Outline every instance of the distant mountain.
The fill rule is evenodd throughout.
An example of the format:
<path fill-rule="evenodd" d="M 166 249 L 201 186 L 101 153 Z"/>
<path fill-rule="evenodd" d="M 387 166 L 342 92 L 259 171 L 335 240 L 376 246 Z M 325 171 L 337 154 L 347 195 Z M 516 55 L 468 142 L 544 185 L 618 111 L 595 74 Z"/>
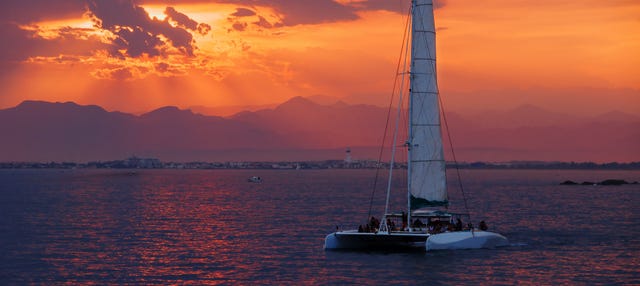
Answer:
<path fill-rule="evenodd" d="M 230 118 L 238 121 L 247 123 L 277 133 L 286 135 L 295 146 L 304 146 L 308 148 L 342 148 L 348 146 L 375 146 L 380 144 L 386 117 L 386 110 L 382 108 L 368 105 L 347 105 L 341 102 L 330 105 L 321 105 L 302 97 L 295 97 L 273 109 L 239 113 Z"/>
<path fill-rule="evenodd" d="M 524 105 L 513 110 L 489 112 L 471 116 L 467 116 L 455 113 L 447 113 L 447 122 L 459 160 L 508 161 L 512 160 L 585 161 L 640 161 L 640 119 L 632 115 L 615 112 L 592 117 L 582 117 L 553 112 L 531 105 Z M 252 124 L 271 131 L 286 134 L 295 146 L 308 146 L 312 148 L 338 148 L 346 146 L 379 146 L 388 109 L 369 105 L 348 105 L 344 103 L 338 103 L 331 105 L 319 105 L 306 98 L 298 97 L 290 100 L 273 109 L 236 114 L 233 119 Z M 377 150 L 370 147 L 368 153 L 359 155 L 365 158 L 375 158 Z M 354 150 L 353 156 L 358 155 Z M 388 135 L 387 145 L 390 139 Z"/>
<path fill-rule="evenodd" d="M 68 161 L 111 160 L 136 155 L 179 161 L 307 160 L 341 159 L 346 147 L 351 147 L 354 160 L 376 158 L 381 143 L 388 109 L 371 105 L 350 105 L 343 102 L 319 103 L 307 98 L 295 97 L 275 107 L 243 112 L 227 117 L 209 116 L 173 107 L 164 107 L 138 116 L 117 112 L 109 112 L 97 106 L 83 106 L 72 103 L 55 103 L 26 101 L 15 107 L 0 111 L 0 161 Z M 446 117 L 458 159 L 462 161 L 500 161 L 523 160 L 568 161 L 640 161 L 640 117 L 615 111 L 589 117 L 568 116 L 564 114 L 551 112 L 534 106 L 523 106 L 513 110 L 488 112 L 472 115 L 448 113 Z M 386 141 L 389 145 L 391 131 L 389 127 Z"/>
<path fill-rule="evenodd" d="M 317 104 L 324 105 L 333 105 L 341 102 L 345 104 L 344 101 L 336 97 L 329 96 L 325 95 L 311 95 L 313 96 L 304 97 L 307 99 Z"/>
<path fill-rule="evenodd" d="M 195 113 L 198 113 L 203 115 L 216 116 L 227 117 L 235 114 L 240 112 L 249 111 L 255 111 L 265 109 L 275 108 L 278 104 L 268 104 L 264 105 L 244 105 L 222 106 L 216 107 L 196 106 L 192 106 L 188 108 Z"/>
<path fill-rule="evenodd" d="M 74 103 L 51 103 L 26 101 L 14 108 L 0 110 L 0 132 L 3 138 L 0 143 L 0 161 L 46 161 L 53 160 L 57 161 L 68 160 L 73 161 L 106 160 L 126 157 L 132 154 L 161 157 L 167 160 L 196 160 L 210 152 L 244 148 L 262 150 L 272 148 L 283 148 L 282 143 L 287 141 L 273 134 L 251 125 L 218 117 L 206 116 L 195 114 L 188 110 L 180 110 L 174 107 L 166 107 L 138 116 L 106 111 L 96 106 L 81 106 Z M 215 159 L 208 155 L 207 160 Z"/>
<path fill-rule="evenodd" d="M 255 111 L 268 109 L 272 109 L 276 108 L 280 104 L 264 104 L 260 105 L 242 105 L 220 106 L 215 107 L 197 106 L 192 106 L 188 108 L 194 112 L 204 115 L 227 117 L 232 116 L 238 113 L 250 111 L 251 112 Z M 313 96 L 303 97 L 317 104 L 322 105 L 333 105 L 341 102 L 344 104 L 339 98 L 329 96 L 321 95 L 311 95 Z"/>
<path fill-rule="evenodd" d="M 593 119 L 593 121 L 600 122 L 640 122 L 640 116 L 635 115 L 623 112 L 616 110 L 608 112 L 607 112 L 597 116 Z"/>
<path fill-rule="evenodd" d="M 573 125 L 578 124 L 585 119 L 581 118 L 575 116 L 549 111 L 533 105 L 523 105 L 511 110 L 501 111 L 486 111 L 473 117 L 473 124 L 478 128 L 508 128 L 557 125 L 559 123 L 563 125 Z"/>
<path fill-rule="evenodd" d="M 117 112 L 108 112 L 97 106 L 80 106 L 71 102 L 61 103 L 52 103 L 33 101 L 25 101 L 18 106 L 0 111 L 0 133 L 3 138 L 0 142 L 0 160 L 4 161 L 17 160 L 38 160 L 42 161 L 63 159 L 72 160 L 81 160 L 88 157 L 84 156 L 93 153 L 105 158 L 116 156 L 121 157 L 126 148 L 122 140 L 113 140 L 117 138 L 128 138 L 133 131 L 130 122 L 136 118 L 134 116 Z"/>

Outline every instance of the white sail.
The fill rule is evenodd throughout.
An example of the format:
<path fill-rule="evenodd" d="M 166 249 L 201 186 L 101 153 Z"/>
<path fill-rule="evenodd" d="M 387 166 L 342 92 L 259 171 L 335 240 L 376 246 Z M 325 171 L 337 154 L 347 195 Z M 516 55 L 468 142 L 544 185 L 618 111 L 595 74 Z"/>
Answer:
<path fill-rule="evenodd" d="M 440 118 L 440 112 L 436 71 L 435 29 L 432 0 L 413 0 L 412 25 L 410 95 L 409 150 L 410 174 L 409 178 L 411 209 L 415 209 L 426 206 L 447 205 L 447 200 L 444 153 L 443 151 Z"/>

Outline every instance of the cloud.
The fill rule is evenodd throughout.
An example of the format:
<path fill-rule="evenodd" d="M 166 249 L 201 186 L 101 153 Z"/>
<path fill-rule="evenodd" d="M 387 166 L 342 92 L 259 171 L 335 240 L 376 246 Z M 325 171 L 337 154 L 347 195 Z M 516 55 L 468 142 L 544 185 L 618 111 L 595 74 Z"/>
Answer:
<path fill-rule="evenodd" d="M 270 29 L 276 26 L 279 27 L 284 26 L 280 23 L 275 25 L 269 22 L 265 17 L 258 15 L 258 12 L 251 9 L 245 8 L 236 8 L 235 12 L 230 14 L 228 18 L 227 17 L 228 22 L 232 23 L 230 29 L 228 29 L 229 32 L 233 31 L 242 32 L 246 30 L 251 24 L 256 26 L 260 28 Z"/>
<path fill-rule="evenodd" d="M 10 73 L 14 69 L 23 61 L 42 52 L 49 54 L 59 52 L 64 49 L 56 44 L 62 40 L 58 39 L 52 41 L 39 38 L 36 31 L 32 30 L 25 30 L 21 26 L 31 24 L 41 20 L 56 19 L 73 15 L 77 16 L 82 15 L 84 8 L 84 0 L 26 0 L 22 1 L 0 1 L 0 76 Z"/>
<path fill-rule="evenodd" d="M 239 17 L 243 17 L 252 16 L 256 15 L 256 12 L 252 10 L 245 8 L 237 8 L 235 13 L 232 13 L 231 16 Z"/>
<path fill-rule="evenodd" d="M 98 37 L 90 34 L 88 30 L 69 27 L 63 27 L 47 30 L 36 25 L 21 26 L 17 24 L 5 23 L 0 23 L 0 60 L 0 76 L 7 74 L 16 68 L 23 62 L 29 60 L 40 59 L 34 62 L 40 62 L 44 58 L 50 58 L 54 61 L 58 61 L 62 58 L 91 56 L 94 50 L 106 49 L 107 47 Z"/>
<path fill-rule="evenodd" d="M 205 23 L 199 23 L 189 17 L 185 14 L 178 12 L 175 8 L 171 7 L 167 7 L 164 12 L 167 16 L 167 20 L 174 21 L 177 25 L 179 27 L 185 28 L 194 31 L 196 31 L 202 35 L 206 35 L 211 30 L 211 26 Z"/>
<path fill-rule="evenodd" d="M 111 56 L 122 58 L 127 57 L 139 57 L 143 55 L 154 56 L 164 56 L 177 50 L 184 55 L 193 56 L 196 46 L 192 35 L 189 30 L 205 34 L 210 31 L 211 27 L 205 24 L 199 24 L 184 14 L 179 12 L 172 7 L 167 7 L 164 13 L 168 16 L 166 20 L 152 19 L 143 8 L 135 4 L 133 0 L 88 0 L 87 7 L 96 27 L 110 31 L 114 36 L 111 43 L 110 52 Z M 170 25 L 173 21 L 177 26 Z"/>
<path fill-rule="evenodd" d="M 173 65 L 169 63 L 165 62 L 159 62 L 154 65 L 154 70 L 157 75 L 162 76 L 169 77 L 173 77 L 187 74 L 187 72 L 183 69 L 185 68 L 178 65 Z"/>
<path fill-rule="evenodd" d="M 399 13 L 405 13 L 410 8 L 410 1 L 370 0 L 339 3 L 339 1 L 329 0 L 255 0 L 251 1 L 241 0 L 218 0 L 219 3 L 227 3 L 243 5 L 250 4 L 253 6 L 264 6 L 273 8 L 280 16 L 279 22 L 270 23 L 266 19 L 253 9 L 241 7 L 236 8 L 236 12 L 231 14 L 230 22 L 239 21 L 239 18 L 259 15 L 260 20 L 252 23 L 260 27 L 265 28 L 311 24 L 318 24 L 330 22 L 350 21 L 359 19 L 358 12 L 376 10 L 384 10 Z M 448 0 L 434 0 L 434 8 L 436 9 L 444 7 Z"/>
<path fill-rule="evenodd" d="M 259 15 L 259 20 L 255 22 L 252 23 L 255 25 L 264 28 L 268 29 L 273 27 L 273 25 L 267 21 L 264 17 L 260 16 Z"/>
<path fill-rule="evenodd" d="M 33 63 L 56 63 L 61 64 L 68 63 L 72 64 L 75 63 L 82 62 L 82 58 L 78 57 L 64 55 L 60 55 L 55 57 L 50 57 L 38 56 L 29 58 L 27 61 Z"/>
<path fill-rule="evenodd" d="M 359 1 L 348 4 L 341 4 L 333 0 L 255 0 L 250 2 L 254 5 L 263 5 L 270 6 L 274 8 L 283 15 L 282 24 L 288 26 L 303 24 L 316 24 L 328 22 L 345 21 L 355 20 L 359 18 L 356 12 L 374 10 L 385 10 L 400 13 L 408 10 L 410 1 L 370 0 L 361 2 Z M 434 9 L 443 8 L 446 4 L 447 0 L 434 0 Z M 242 3 L 247 1 L 224 0 L 220 2 L 227 2 Z"/>
<path fill-rule="evenodd" d="M 128 80 L 133 79 L 134 75 L 130 68 L 124 67 L 118 67 L 120 68 L 115 68 L 111 69 L 107 68 L 95 70 L 92 74 L 95 78 L 102 79 L 124 80 Z"/>
<path fill-rule="evenodd" d="M 238 31 L 243 31 L 247 28 L 248 24 L 243 22 L 235 22 L 232 26 L 233 30 Z"/>
<path fill-rule="evenodd" d="M 167 7 L 164 12 L 167 16 L 169 20 L 172 20 L 176 22 L 178 26 L 192 30 L 196 30 L 198 25 L 198 23 L 194 20 L 190 18 L 186 15 L 177 11 L 175 8 L 171 7 Z"/>
<path fill-rule="evenodd" d="M 354 6 L 359 7 L 359 10 L 385 10 L 399 13 L 403 13 L 407 12 L 410 6 L 408 1 L 400 1 L 378 0 L 369 0 L 365 2 L 359 2 Z M 433 0 L 434 9 L 438 9 L 444 7 L 447 3 L 448 0 Z"/>
<path fill-rule="evenodd" d="M 24 0 L 20 1 L 14 0 L 6 0 L 0 2 L 0 22 L 25 24 L 32 23 L 44 20 L 56 19 L 79 16 L 83 14 L 85 10 L 85 0 Z"/>
<path fill-rule="evenodd" d="M 200 23 L 197 28 L 198 33 L 199 33 L 204 36 L 205 35 L 207 35 L 212 28 L 211 27 L 211 26 L 205 23 Z"/>

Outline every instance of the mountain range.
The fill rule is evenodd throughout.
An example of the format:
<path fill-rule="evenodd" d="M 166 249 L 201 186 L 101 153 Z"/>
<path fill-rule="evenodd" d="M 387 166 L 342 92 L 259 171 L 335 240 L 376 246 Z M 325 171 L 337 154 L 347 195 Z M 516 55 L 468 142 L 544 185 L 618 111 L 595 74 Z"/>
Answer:
<path fill-rule="evenodd" d="M 222 117 L 202 114 L 220 109 L 194 108 L 197 112 L 171 107 L 164 107 L 139 115 L 107 111 L 96 105 L 83 106 L 71 102 L 61 103 L 26 101 L 13 108 L 0 110 L 0 161 L 72 161 L 79 162 L 120 159 L 133 155 L 158 158 L 165 161 L 282 161 L 342 159 L 346 148 L 351 147 L 353 159 L 376 159 L 379 151 L 388 112 L 387 108 L 370 105 L 358 105 L 299 97 L 295 97 L 275 107 L 252 108 Z M 590 117 L 575 116 L 549 111 L 529 104 L 512 110 L 490 111 L 468 115 L 449 112 L 445 114 L 458 160 L 495 162 L 517 160 L 621 162 L 640 161 L 640 116 L 616 111 L 612 111 Z"/>

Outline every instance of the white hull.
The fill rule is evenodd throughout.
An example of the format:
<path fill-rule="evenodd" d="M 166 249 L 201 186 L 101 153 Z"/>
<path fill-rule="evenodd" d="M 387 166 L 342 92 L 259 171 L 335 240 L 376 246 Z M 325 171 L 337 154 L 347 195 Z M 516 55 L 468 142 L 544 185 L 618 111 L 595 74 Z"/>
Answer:
<path fill-rule="evenodd" d="M 425 246 L 427 251 L 434 250 L 457 249 L 468 249 L 491 248 L 509 245 L 509 243 L 507 238 L 499 234 L 485 231 L 458 231 L 456 232 L 448 232 L 431 235 L 427 240 Z"/>
<path fill-rule="evenodd" d="M 377 249 L 381 250 L 396 249 L 423 248 L 427 239 L 429 234 L 422 232 L 407 232 L 375 233 L 359 232 L 356 230 L 349 230 L 332 233 L 326 236 L 324 248 L 326 250 L 340 250 L 373 249 Z"/>

